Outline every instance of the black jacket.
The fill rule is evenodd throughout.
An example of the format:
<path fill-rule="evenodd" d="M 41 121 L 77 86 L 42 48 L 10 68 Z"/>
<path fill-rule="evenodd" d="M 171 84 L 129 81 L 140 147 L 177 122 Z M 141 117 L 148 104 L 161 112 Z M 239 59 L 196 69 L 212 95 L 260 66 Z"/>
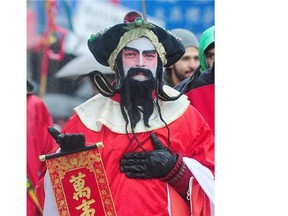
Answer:
<path fill-rule="evenodd" d="M 192 89 L 203 86 L 203 85 L 212 84 L 214 83 L 214 64 L 213 67 L 208 69 L 200 74 L 201 75 L 197 78 L 193 84 L 194 85 L 189 85 L 185 92 L 183 93 L 185 93 Z M 180 91 L 184 88 L 185 84 L 189 81 L 189 78 L 186 78 L 186 79 L 182 81 L 177 85 L 173 88 L 175 89 L 179 91 Z"/>

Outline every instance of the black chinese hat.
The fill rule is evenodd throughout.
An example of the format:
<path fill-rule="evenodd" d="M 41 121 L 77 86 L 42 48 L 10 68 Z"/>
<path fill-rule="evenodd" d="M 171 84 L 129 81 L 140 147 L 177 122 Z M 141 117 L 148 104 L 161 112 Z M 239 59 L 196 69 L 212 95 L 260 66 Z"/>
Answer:
<path fill-rule="evenodd" d="M 141 37 L 146 37 L 150 39 L 156 50 L 159 56 L 162 61 L 163 65 L 167 67 L 177 62 L 185 52 L 185 49 L 179 40 L 171 33 L 156 25 L 149 22 L 143 20 L 142 17 L 137 17 L 134 22 L 130 22 L 118 24 L 114 26 L 96 34 L 92 34 L 88 41 L 88 45 L 89 49 L 97 61 L 103 65 L 108 66 L 113 70 L 117 56 L 124 47 L 131 41 L 137 39 Z"/>

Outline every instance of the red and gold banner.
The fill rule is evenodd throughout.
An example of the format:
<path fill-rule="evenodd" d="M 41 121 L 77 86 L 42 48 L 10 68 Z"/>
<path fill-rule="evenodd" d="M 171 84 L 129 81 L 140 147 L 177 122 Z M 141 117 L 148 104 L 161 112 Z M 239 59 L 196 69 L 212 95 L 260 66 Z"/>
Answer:
<path fill-rule="evenodd" d="M 64 216 L 117 216 L 116 212 L 107 178 L 101 157 L 101 156 L 97 148 L 93 149 L 71 154 L 46 160 L 47 167 L 50 177 L 58 210 L 59 215 Z"/>

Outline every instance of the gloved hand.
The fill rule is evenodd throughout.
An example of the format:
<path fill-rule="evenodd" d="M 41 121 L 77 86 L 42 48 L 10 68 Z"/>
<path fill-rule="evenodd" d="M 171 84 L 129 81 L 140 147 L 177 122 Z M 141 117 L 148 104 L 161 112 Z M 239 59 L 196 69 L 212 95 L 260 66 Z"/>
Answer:
<path fill-rule="evenodd" d="M 126 176 L 130 178 L 138 178 L 142 179 L 155 178 L 161 178 L 166 177 L 171 170 L 172 170 L 176 163 L 178 158 L 178 154 L 173 154 L 168 148 L 164 146 L 154 133 L 152 132 L 150 136 L 155 150 L 148 152 L 149 153 L 143 152 L 134 152 L 125 154 L 123 158 L 120 162 L 120 171 L 126 173 Z"/>
<path fill-rule="evenodd" d="M 62 152 L 70 152 L 75 150 L 80 149 L 85 147 L 85 136 L 82 134 L 74 133 L 76 134 L 68 134 L 70 133 L 65 134 L 61 134 L 58 130 L 53 127 L 48 127 L 48 131 L 50 134 L 55 140 L 59 145 L 61 150 L 59 151 Z"/>

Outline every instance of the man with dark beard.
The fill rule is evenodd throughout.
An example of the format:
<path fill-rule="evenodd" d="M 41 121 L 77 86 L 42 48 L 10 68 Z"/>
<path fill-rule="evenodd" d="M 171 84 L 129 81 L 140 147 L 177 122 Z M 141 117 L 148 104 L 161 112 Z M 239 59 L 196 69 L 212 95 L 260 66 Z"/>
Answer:
<path fill-rule="evenodd" d="M 195 34 L 191 31 L 187 29 L 180 28 L 176 28 L 171 30 L 171 33 L 175 35 L 176 37 L 180 39 L 185 49 L 185 53 L 184 54 L 176 63 L 169 67 L 166 67 L 165 70 L 163 77 L 164 83 L 172 87 L 176 86 L 178 84 L 185 79 L 193 75 L 199 65 L 199 42 Z"/>
<path fill-rule="evenodd" d="M 188 216 L 213 215 L 214 199 L 213 191 L 214 179 L 214 137 L 208 125 L 203 118 L 190 104 L 186 97 L 170 87 L 163 85 L 162 80 L 162 67 L 174 64 L 185 52 L 183 45 L 171 34 L 160 27 L 138 17 L 128 22 L 118 24 L 102 32 L 91 36 L 88 42 L 89 49 L 97 61 L 113 69 L 116 74 L 116 82 L 111 85 L 100 71 L 93 71 L 87 74 L 91 79 L 100 93 L 74 109 L 75 113 L 67 123 L 60 134 L 55 128 L 49 128 L 50 133 L 59 145 L 62 152 L 68 152 L 82 147 L 87 143 L 96 143 L 100 141 L 104 143 L 104 148 L 100 150 L 116 211 L 118 216 L 142 215 L 152 216 L 161 215 Z M 44 181 L 45 189 L 44 215 L 56 215 L 57 211 L 48 174 L 46 173 Z"/>

